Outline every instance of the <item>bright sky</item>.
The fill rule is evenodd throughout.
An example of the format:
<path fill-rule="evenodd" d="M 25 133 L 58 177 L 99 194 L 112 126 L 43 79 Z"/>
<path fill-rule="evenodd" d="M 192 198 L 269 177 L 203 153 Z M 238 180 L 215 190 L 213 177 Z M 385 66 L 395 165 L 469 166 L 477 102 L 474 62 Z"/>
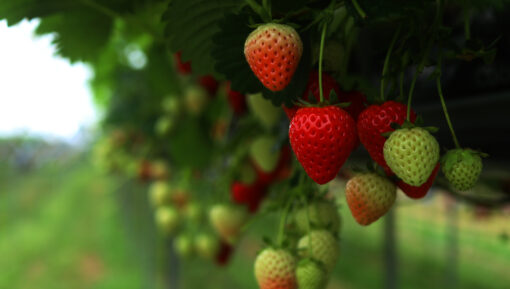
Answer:
<path fill-rule="evenodd" d="M 0 21 L 0 137 L 21 134 L 37 135 L 52 139 L 71 140 L 79 131 L 83 127 L 89 127 L 95 123 L 97 116 L 93 103 L 92 94 L 87 84 L 87 80 L 91 77 L 92 73 L 89 68 L 82 64 L 70 64 L 68 60 L 55 56 L 55 49 L 51 44 L 52 36 L 38 37 L 33 36 L 33 32 L 37 25 L 37 21 L 23 22 L 13 27 L 8 28 L 5 21 Z"/>

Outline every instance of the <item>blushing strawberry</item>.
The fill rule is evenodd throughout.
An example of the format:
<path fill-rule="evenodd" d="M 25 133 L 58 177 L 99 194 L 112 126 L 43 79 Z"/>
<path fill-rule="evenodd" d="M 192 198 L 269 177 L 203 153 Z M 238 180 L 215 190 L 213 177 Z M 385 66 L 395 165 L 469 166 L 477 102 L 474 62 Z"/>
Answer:
<path fill-rule="evenodd" d="M 219 204 L 212 207 L 209 212 L 209 217 L 211 224 L 221 238 L 225 241 L 231 244 L 235 242 L 240 235 L 242 227 L 245 223 L 247 219 L 247 215 L 245 209 L 241 207 L 237 206 Z"/>
<path fill-rule="evenodd" d="M 293 255 L 286 250 L 280 249 L 266 248 L 257 256 L 254 267 L 254 273 L 260 289 L 297 289 L 297 285 L 295 272 L 296 268 L 296 261 Z"/>
<path fill-rule="evenodd" d="M 435 138 L 425 129 L 418 127 L 412 128 L 402 128 L 393 132 L 385 143 L 383 151 L 385 160 L 389 168 L 403 181 L 408 184 L 414 186 L 420 186 L 428 180 L 438 161 L 440 156 L 439 145 Z"/>
<path fill-rule="evenodd" d="M 244 53 L 247 61 L 251 69 L 264 86 L 272 91 L 278 91 L 282 90 L 289 84 L 302 56 L 303 46 L 300 36 L 292 27 L 285 25 L 273 23 L 269 23 L 260 26 L 247 37 L 244 48 Z"/>
<path fill-rule="evenodd" d="M 393 204 L 396 198 L 396 186 L 389 180 L 374 173 L 363 173 L 355 176 L 348 181 L 346 185 L 346 199 L 351 212 L 356 221 L 361 225 L 365 226 L 370 224 L 377 220 L 389 211 Z"/>
<path fill-rule="evenodd" d="M 178 51 L 178 52 L 174 54 L 174 60 L 176 67 L 177 71 L 182 75 L 187 75 L 191 73 L 191 61 L 183 62 L 181 56 L 182 52 L 180 51 Z"/>
<path fill-rule="evenodd" d="M 391 126 L 392 123 L 396 123 L 402 125 L 406 119 L 407 115 L 407 106 L 403 104 L 393 101 L 387 101 L 381 105 L 372 105 L 368 107 L 359 115 L 357 123 L 357 129 L 360 141 L 365 147 L 373 160 L 386 170 L 386 174 L 393 175 L 385 160 L 383 154 L 383 149 L 386 138 L 381 134 L 395 130 Z M 416 114 L 412 111 L 411 118 L 411 122 L 414 122 L 416 118 Z"/>
<path fill-rule="evenodd" d="M 412 186 L 400 180 L 397 182 L 397 186 L 410 198 L 415 199 L 420 199 L 424 197 L 430 189 L 434 182 L 438 173 L 440 167 L 440 163 L 437 163 L 437 164 L 433 171 L 426 182 L 420 186 Z"/>
<path fill-rule="evenodd" d="M 318 184 L 324 184 L 335 178 L 344 163 L 354 148 L 357 139 L 355 122 L 349 114 L 340 108 L 335 106 L 327 106 L 325 107 L 313 107 L 301 108 L 292 119 L 289 130 L 289 136 L 290 142 L 296 156 L 308 175 Z"/>

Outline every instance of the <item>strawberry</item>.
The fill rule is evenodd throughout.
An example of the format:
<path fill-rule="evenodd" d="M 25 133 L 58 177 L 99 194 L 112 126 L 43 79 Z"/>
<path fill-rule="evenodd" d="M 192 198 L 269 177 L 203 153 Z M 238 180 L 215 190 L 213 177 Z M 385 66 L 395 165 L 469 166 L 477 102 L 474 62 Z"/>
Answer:
<path fill-rule="evenodd" d="M 356 221 L 361 225 L 365 226 L 370 224 L 377 220 L 387 212 L 391 208 L 395 201 L 396 197 L 396 186 L 389 180 L 374 173 L 365 173 L 354 176 L 347 183 L 345 193 L 347 202 L 351 212 Z"/>
<path fill-rule="evenodd" d="M 179 224 L 180 220 L 179 214 L 176 209 L 172 207 L 168 207 L 160 207 L 156 209 L 155 214 L 155 220 L 158 227 L 163 233 L 168 235 L 173 234 L 176 230 Z"/>
<path fill-rule="evenodd" d="M 280 155 L 280 151 L 276 150 L 277 146 L 277 141 L 274 137 L 268 136 L 259 136 L 251 143 L 249 151 L 251 160 L 255 163 L 258 168 L 265 172 L 271 172 L 276 168 Z"/>
<path fill-rule="evenodd" d="M 440 155 L 439 150 L 439 145 L 435 138 L 425 129 L 418 127 L 412 128 L 402 128 L 393 132 L 385 143 L 383 151 L 385 159 L 390 169 L 403 181 L 408 184 L 414 186 L 420 186 L 427 181 L 439 160 Z"/>
<path fill-rule="evenodd" d="M 198 203 L 194 202 L 189 202 L 191 203 L 187 204 L 184 210 L 184 215 L 186 219 L 194 223 L 200 223 L 203 217 L 203 212 L 201 207 Z"/>
<path fill-rule="evenodd" d="M 183 210 L 187 207 L 190 197 L 189 192 L 185 190 L 180 189 L 178 190 L 174 190 L 171 195 L 171 200 L 173 205 L 174 204 L 179 210 Z"/>
<path fill-rule="evenodd" d="M 271 128 L 276 125 L 280 117 L 281 111 L 270 102 L 272 101 L 265 99 L 261 93 L 255 94 L 247 94 L 247 103 L 250 110 L 258 121 L 266 128 Z"/>
<path fill-rule="evenodd" d="M 239 115 L 238 116 L 242 115 L 246 112 L 247 108 L 246 100 L 246 96 L 239 92 L 232 90 L 231 89 L 230 83 L 229 81 L 226 88 L 228 101 L 235 115 Z"/>
<path fill-rule="evenodd" d="M 362 92 L 358 91 L 352 91 L 348 92 L 345 92 L 340 95 L 339 96 L 339 101 L 342 103 L 350 103 L 350 105 L 349 106 L 344 108 L 344 110 L 348 112 L 354 119 L 356 121 L 358 120 L 359 116 L 364 109 L 365 109 L 367 101 L 366 97 Z"/>
<path fill-rule="evenodd" d="M 209 234 L 203 233 L 202 233 L 197 236 L 196 237 L 194 241 L 195 250 L 198 256 L 199 256 L 205 259 L 211 259 L 217 255 L 219 251 L 219 247 L 220 245 L 218 240 L 214 237 Z"/>
<path fill-rule="evenodd" d="M 318 261 L 324 265 L 325 270 L 329 273 L 333 270 L 338 260 L 340 252 L 338 241 L 331 232 L 324 230 L 313 230 L 308 234 L 302 237 L 298 242 L 298 252 L 301 258 L 309 258 Z"/>
<path fill-rule="evenodd" d="M 231 255 L 232 255 L 233 249 L 232 245 L 229 244 L 222 240 L 220 240 L 219 247 L 218 251 L 215 257 L 216 264 L 220 266 L 223 266 L 227 264 L 230 259 Z"/>
<path fill-rule="evenodd" d="M 174 244 L 173 242 L 174 249 L 178 256 L 186 258 L 190 257 L 194 252 L 193 243 L 191 237 L 185 234 L 181 234 L 174 239 Z"/>
<path fill-rule="evenodd" d="M 267 248 L 260 252 L 257 256 L 254 267 L 254 272 L 260 289 L 297 289 L 296 277 L 295 273 L 296 267 L 296 261 L 293 255 L 291 255 L 287 250 Z"/>
<path fill-rule="evenodd" d="M 397 182 L 397 186 L 409 197 L 415 199 L 419 199 L 424 197 L 430 189 L 433 184 L 435 180 L 440 167 L 440 166 L 439 162 L 437 164 L 433 171 L 426 182 L 420 186 L 412 186 L 400 180 Z"/>
<path fill-rule="evenodd" d="M 296 278 L 299 289 L 323 289 L 326 287 L 328 280 L 328 275 L 322 265 L 312 260 L 308 259 L 302 259 L 298 264 L 296 271 Z"/>
<path fill-rule="evenodd" d="M 206 76 L 201 76 L 198 80 L 198 82 L 202 88 L 203 88 L 207 91 L 210 98 L 214 97 L 215 96 L 218 89 L 219 84 L 217 80 L 212 76 L 210 75 L 204 75 Z"/>
<path fill-rule="evenodd" d="M 331 202 L 325 200 L 321 200 L 309 204 L 308 206 L 298 209 L 294 217 L 297 229 L 301 233 L 306 233 L 308 230 L 308 220 L 309 220 L 311 227 L 315 229 L 328 229 L 334 233 L 338 233 L 340 228 L 340 216 L 337 207 Z"/>
<path fill-rule="evenodd" d="M 153 207 L 157 207 L 162 206 L 171 202 L 171 192 L 169 187 L 167 183 L 163 181 L 158 181 L 153 183 L 149 189 L 149 195 L 150 201 Z"/>
<path fill-rule="evenodd" d="M 197 86 L 191 86 L 186 89 L 184 96 L 184 100 L 186 108 L 191 115 L 199 115 L 205 108 L 208 100 L 207 96 L 207 92 L 202 88 Z"/>
<path fill-rule="evenodd" d="M 241 207 L 237 206 L 232 206 L 219 204 L 214 206 L 210 209 L 209 216 L 210 221 L 213 227 L 222 239 L 230 244 L 234 243 L 240 235 L 242 227 L 245 223 L 247 219 L 247 215 L 245 210 Z"/>
<path fill-rule="evenodd" d="M 324 184 L 334 179 L 340 169 L 354 148 L 356 141 L 356 126 L 354 121 L 350 115 L 339 107 L 333 106 L 327 106 L 325 107 L 313 107 L 301 108 L 292 119 L 289 130 L 289 137 L 292 148 L 297 158 L 307 173 L 313 180 L 319 184 Z"/>
<path fill-rule="evenodd" d="M 290 146 L 286 145 L 281 148 L 280 152 L 280 156 L 277 164 L 275 169 L 271 172 L 265 172 L 255 163 L 253 163 L 253 166 L 257 175 L 256 182 L 262 185 L 266 186 L 271 184 L 276 181 L 284 180 L 290 176 L 292 170 L 290 160 L 291 162 L 291 152 L 289 147 Z"/>
<path fill-rule="evenodd" d="M 395 130 L 391 127 L 391 123 L 403 124 L 407 116 L 407 106 L 403 104 L 393 101 L 388 101 L 380 105 L 372 105 L 366 108 L 359 116 L 357 123 L 357 129 L 360 141 L 365 147 L 374 161 L 384 168 L 387 174 L 391 175 L 392 173 L 385 160 L 383 154 L 383 149 L 386 138 L 380 134 Z M 411 116 L 411 122 L 414 122 L 416 118 L 416 114 L 412 111 Z"/>
<path fill-rule="evenodd" d="M 282 91 L 290 82 L 293 75 L 297 68 L 303 52 L 303 45 L 299 35 L 292 27 L 285 25 L 273 23 L 269 23 L 260 26 L 247 37 L 244 48 L 244 53 L 247 61 L 251 69 L 264 86 L 272 91 Z"/>
<path fill-rule="evenodd" d="M 441 162 L 443 166 L 443 172 L 447 179 L 455 190 L 460 191 L 465 191 L 474 187 L 478 179 L 483 167 L 480 153 L 469 149 L 453 149 L 455 150 L 450 150 L 442 157 Z"/>
<path fill-rule="evenodd" d="M 247 204 L 249 211 L 253 213 L 257 211 L 260 204 L 267 192 L 267 187 L 261 184 L 256 182 L 252 184 L 247 185 L 239 182 L 233 182 L 231 189 L 231 195 L 234 202 L 240 204 Z"/>
<path fill-rule="evenodd" d="M 320 100 L 319 79 L 319 75 L 318 71 L 312 71 L 309 76 L 308 82 L 304 92 L 301 98 L 305 101 L 313 103 L 318 103 Z M 329 97 L 332 90 L 335 91 L 336 95 L 340 97 L 341 93 L 340 87 L 335 79 L 328 74 L 324 72 L 322 74 L 322 81 L 323 95 L 325 100 L 329 100 Z M 300 107 L 295 106 L 288 109 L 284 104 L 283 108 L 290 121 Z M 315 100 L 309 100 L 309 96 L 310 94 L 314 96 Z"/>
<path fill-rule="evenodd" d="M 182 54 L 181 51 L 178 51 L 178 52 L 174 54 L 174 61 L 178 72 L 182 75 L 187 75 L 191 73 L 191 63 L 190 61 L 186 62 L 182 62 L 181 55 Z"/>

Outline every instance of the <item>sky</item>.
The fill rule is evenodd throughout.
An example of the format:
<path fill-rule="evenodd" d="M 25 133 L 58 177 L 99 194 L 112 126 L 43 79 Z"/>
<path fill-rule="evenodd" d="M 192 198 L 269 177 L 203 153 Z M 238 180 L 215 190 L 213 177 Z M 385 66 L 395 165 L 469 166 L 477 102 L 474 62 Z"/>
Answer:
<path fill-rule="evenodd" d="M 71 65 L 68 60 L 55 56 L 55 49 L 51 43 L 52 36 L 36 37 L 32 34 L 37 25 L 37 20 L 24 21 L 14 27 L 7 27 L 6 21 L 0 21 L 0 137 L 16 135 L 28 135 L 41 136 L 48 139 L 71 141 L 78 136 L 81 128 L 87 128 L 93 126 L 98 116 L 93 104 L 92 93 L 87 84 L 92 75 L 91 70 L 83 64 L 79 63 Z"/>

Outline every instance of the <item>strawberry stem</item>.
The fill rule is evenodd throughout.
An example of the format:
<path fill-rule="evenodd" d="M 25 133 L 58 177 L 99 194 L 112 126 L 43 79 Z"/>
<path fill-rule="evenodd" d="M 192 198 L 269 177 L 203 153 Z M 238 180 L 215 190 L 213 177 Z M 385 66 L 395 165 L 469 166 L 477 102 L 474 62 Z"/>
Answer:
<path fill-rule="evenodd" d="M 325 38 L 327 27 L 327 22 L 324 22 L 322 29 L 320 46 L 319 59 L 319 83 L 320 99 L 320 103 L 322 104 L 324 100 L 322 82 L 322 70 L 323 54 Z"/>
<path fill-rule="evenodd" d="M 393 48 L 395 44 L 401 29 L 401 26 L 399 26 L 395 33 L 391 42 L 385 58 L 382 74 L 381 80 L 380 93 L 380 98 L 383 103 L 385 99 L 385 82 L 387 75 L 389 67 L 389 62 L 392 52 Z"/>
<path fill-rule="evenodd" d="M 352 3 L 354 7 L 360 16 L 360 17 L 364 19 L 368 16 L 366 14 L 357 1 L 358 0 L 351 0 Z"/>
<path fill-rule="evenodd" d="M 278 246 L 281 247 L 282 247 L 284 239 L 284 234 L 287 216 L 292 203 L 291 201 L 288 201 L 287 206 L 286 204 L 285 208 L 282 213 L 279 226 L 277 241 Z"/>
<path fill-rule="evenodd" d="M 467 9 L 464 12 L 464 29 L 465 39 L 467 40 L 471 39 L 471 31 L 470 27 L 471 11 Z"/>
<path fill-rule="evenodd" d="M 457 148 L 461 148 L 452 125 L 447 109 L 442 90 L 441 81 L 441 72 L 440 74 L 441 68 L 441 62 L 442 56 L 440 55 L 438 63 L 439 71 L 438 75 L 436 78 L 436 83 L 438 91 L 445 118 L 449 128 L 452 135 L 453 140 L 456 147 Z"/>

